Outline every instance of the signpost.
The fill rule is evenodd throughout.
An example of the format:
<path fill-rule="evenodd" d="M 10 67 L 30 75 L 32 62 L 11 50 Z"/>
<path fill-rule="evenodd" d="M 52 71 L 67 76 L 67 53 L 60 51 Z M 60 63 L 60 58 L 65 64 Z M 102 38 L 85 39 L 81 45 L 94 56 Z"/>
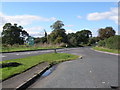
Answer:
<path fill-rule="evenodd" d="M 27 41 L 28 45 L 33 46 L 34 44 L 34 37 L 29 36 L 27 39 Z"/>

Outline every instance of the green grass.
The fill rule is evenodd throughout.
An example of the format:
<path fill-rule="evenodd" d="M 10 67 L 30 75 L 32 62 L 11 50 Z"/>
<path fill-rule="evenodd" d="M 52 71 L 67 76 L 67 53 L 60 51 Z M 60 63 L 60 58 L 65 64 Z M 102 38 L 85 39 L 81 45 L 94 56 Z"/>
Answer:
<path fill-rule="evenodd" d="M 118 54 L 120 54 L 120 50 L 111 49 L 100 47 L 96 47 L 98 46 L 94 47 L 91 47 L 95 50 L 96 50 L 108 52 Z"/>
<path fill-rule="evenodd" d="M 0 68 L 0 71 L 2 71 L 2 73 L 0 73 L 1 76 L 2 74 L 2 78 L 0 78 L 1 80 L 5 80 L 4 79 L 9 77 L 15 74 L 20 73 L 26 70 L 26 69 L 30 69 L 29 68 L 38 64 L 42 62 L 48 62 L 49 64 L 56 63 L 69 60 L 73 60 L 77 58 L 78 58 L 78 56 L 65 53 L 51 53 L 47 54 L 44 54 L 35 56 L 31 56 L 23 58 L 18 59 L 14 59 L 2 61 L 2 63 L 15 62 L 23 64 L 17 67 L 12 67 Z"/>
<path fill-rule="evenodd" d="M 60 47 L 59 47 L 55 46 L 57 47 L 52 46 L 48 47 L 40 47 L 28 46 L 30 47 L 23 46 L 20 46 L 16 47 L 2 47 L 2 49 L 0 49 L 0 52 L 8 52 L 19 51 L 32 50 L 47 49 L 51 49 L 58 48 L 62 48 Z"/>

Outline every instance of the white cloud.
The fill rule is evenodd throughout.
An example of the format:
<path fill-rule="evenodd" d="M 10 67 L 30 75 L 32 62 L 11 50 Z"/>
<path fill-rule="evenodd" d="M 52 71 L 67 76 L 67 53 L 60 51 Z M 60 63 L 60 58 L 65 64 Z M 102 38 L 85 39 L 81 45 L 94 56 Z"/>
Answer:
<path fill-rule="evenodd" d="M 25 29 L 25 30 L 30 31 L 35 31 L 39 32 L 44 30 L 44 28 L 40 26 L 34 26 L 36 27 L 26 28 Z"/>
<path fill-rule="evenodd" d="M 111 8 L 110 11 L 103 12 L 99 12 L 89 13 L 87 16 L 87 20 L 101 20 L 106 19 L 114 21 L 117 25 L 118 23 L 118 8 L 114 7 L 116 8 Z"/>
<path fill-rule="evenodd" d="M 54 21 L 57 19 L 54 17 L 47 18 L 43 17 L 34 15 L 18 15 L 12 16 L 6 15 L 0 12 L 0 16 L 2 24 L 1 22 L 0 26 L 2 26 L 6 23 L 12 23 L 12 24 L 16 23 L 22 26 L 31 24 L 32 22 L 37 21 L 49 22 L 50 21 Z"/>
<path fill-rule="evenodd" d="M 11 23 L 12 24 L 17 23 L 19 25 L 23 26 L 23 27 L 27 25 L 29 25 L 36 21 L 40 21 L 45 22 L 54 21 L 57 19 L 54 17 L 47 18 L 43 17 L 34 15 L 13 15 L 15 16 L 6 15 L 0 12 L 0 20 L 1 18 L 0 23 L 1 21 L 0 26 L 0 32 L 2 32 L 2 28 L 5 23 Z M 25 30 L 32 36 L 36 36 L 34 37 L 40 36 L 38 37 L 43 36 L 44 36 L 43 31 L 44 28 L 39 26 L 35 26 L 37 27 L 26 28 Z"/>
<path fill-rule="evenodd" d="M 83 18 L 81 16 L 77 16 L 78 20 L 79 19 Z"/>
<path fill-rule="evenodd" d="M 30 36 L 37 37 L 43 37 L 44 35 L 44 28 L 39 26 L 35 26 L 37 27 L 25 28 L 25 29 L 29 34 Z"/>
<path fill-rule="evenodd" d="M 66 31 L 67 35 L 69 33 L 76 33 L 76 31 L 74 30 L 69 29 L 67 30 Z"/>
<path fill-rule="evenodd" d="M 33 15 L 19 15 L 11 16 L 5 15 L 1 13 L 0 14 L 1 17 L 0 18 L 2 18 L 3 23 L 9 22 L 12 23 L 17 23 L 21 25 L 27 25 L 33 22 L 34 21 L 45 21 L 46 22 L 50 21 L 54 21 L 57 19 L 53 17 L 49 18 L 47 18 L 39 16 Z"/>
<path fill-rule="evenodd" d="M 65 25 L 65 27 L 73 27 L 75 25 Z"/>

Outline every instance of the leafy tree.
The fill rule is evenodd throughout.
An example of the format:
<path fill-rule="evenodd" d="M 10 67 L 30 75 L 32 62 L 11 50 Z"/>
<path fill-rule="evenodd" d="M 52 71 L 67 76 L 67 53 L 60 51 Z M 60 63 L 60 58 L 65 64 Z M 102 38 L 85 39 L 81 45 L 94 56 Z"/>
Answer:
<path fill-rule="evenodd" d="M 45 29 L 44 28 L 45 36 L 46 37 L 47 37 L 47 33 Z"/>
<path fill-rule="evenodd" d="M 100 28 L 98 31 L 98 35 L 99 33 L 98 38 L 99 36 L 101 40 L 105 40 L 103 39 L 108 38 L 115 35 L 116 32 L 115 31 L 112 27 L 107 27 L 105 28 Z"/>
<path fill-rule="evenodd" d="M 67 36 L 67 41 L 68 39 L 67 44 L 68 42 L 69 46 L 77 46 L 78 44 L 77 39 L 75 38 L 77 38 L 75 34 L 76 33 L 69 33 Z"/>
<path fill-rule="evenodd" d="M 96 44 L 97 40 L 97 38 L 96 37 L 92 37 L 90 38 L 89 39 L 89 43 L 87 44 L 91 45 Z"/>
<path fill-rule="evenodd" d="M 6 23 L 3 27 L 2 36 L 2 40 L 3 44 L 7 44 L 11 45 L 16 44 L 24 44 L 25 40 L 25 37 L 28 37 L 29 35 L 25 30 L 24 31 L 22 26 L 17 26 L 17 24 L 12 25 L 11 23 Z"/>
<path fill-rule="evenodd" d="M 54 24 L 50 26 L 53 30 L 57 30 L 62 29 L 62 28 L 64 25 L 62 21 L 58 20 L 54 23 L 52 23 Z"/>
<path fill-rule="evenodd" d="M 80 31 L 79 31 L 75 33 L 69 33 L 67 36 L 68 44 L 72 46 L 79 46 L 81 44 L 85 44 L 89 43 L 89 38 L 92 37 L 92 32 L 89 30 L 82 30 Z"/>
<path fill-rule="evenodd" d="M 76 37 L 78 43 L 80 44 L 81 43 L 87 44 L 89 40 L 90 37 L 92 37 L 92 32 L 89 30 L 83 30 L 76 32 L 76 35 L 77 39 Z"/>
<path fill-rule="evenodd" d="M 49 43 L 66 43 L 67 41 L 67 37 L 65 31 L 65 29 L 61 27 L 65 26 L 64 25 L 62 21 L 59 20 L 57 21 L 54 23 L 52 23 L 54 24 L 50 26 L 53 30 L 49 36 L 48 35 L 48 39 Z"/>

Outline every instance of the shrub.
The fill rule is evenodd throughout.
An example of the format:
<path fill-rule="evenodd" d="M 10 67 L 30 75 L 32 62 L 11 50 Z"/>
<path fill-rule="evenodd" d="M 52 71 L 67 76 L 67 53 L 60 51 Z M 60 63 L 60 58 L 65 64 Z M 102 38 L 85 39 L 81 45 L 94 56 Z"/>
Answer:
<path fill-rule="evenodd" d="M 105 47 L 112 49 L 120 49 L 120 44 L 118 43 L 120 38 L 120 36 L 113 36 L 107 39 Z"/>
<path fill-rule="evenodd" d="M 98 46 L 101 46 L 106 48 L 115 49 L 120 49 L 120 42 L 119 44 L 120 39 L 120 35 L 115 35 L 117 36 L 113 36 L 107 39 L 99 41 L 98 44 Z"/>
<path fill-rule="evenodd" d="M 101 40 L 98 42 L 98 46 L 104 47 L 105 45 L 105 40 Z"/>

